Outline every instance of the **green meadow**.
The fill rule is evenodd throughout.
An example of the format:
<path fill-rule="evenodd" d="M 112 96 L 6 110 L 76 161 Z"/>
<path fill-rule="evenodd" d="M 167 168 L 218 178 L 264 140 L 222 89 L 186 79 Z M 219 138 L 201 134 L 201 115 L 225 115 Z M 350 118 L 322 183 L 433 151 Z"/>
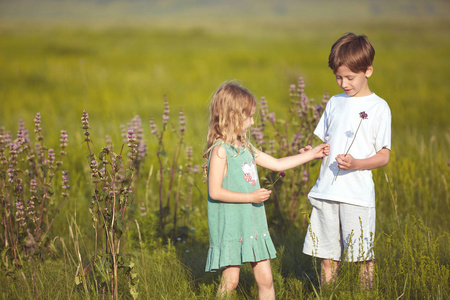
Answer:
<path fill-rule="evenodd" d="M 289 222 L 287 217 L 275 218 L 272 198 L 267 201 L 268 223 L 279 256 L 271 262 L 277 299 L 448 299 L 450 295 L 450 204 L 448 188 L 450 163 L 450 126 L 448 112 L 450 93 L 450 6 L 448 1 L 268 1 L 217 1 L 13 1 L 0 1 L 0 125 L 15 138 L 21 119 L 34 142 L 34 119 L 37 112 L 41 115 L 42 134 L 48 148 L 59 149 L 60 130 L 67 130 L 69 141 L 63 167 L 70 175 L 70 196 L 62 205 L 48 208 L 55 216 L 49 235 L 51 239 L 38 257 L 26 257 L 14 268 L 8 261 L 8 248 L 2 233 L 0 291 L 1 299 L 86 299 L 112 296 L 95 287 L 97 283 L 89 273 L 80 280 L 80 264 L 86 267 L 94 258 L 94 232 L 90 209 L 93 192 L 88 155 L 81 119 L 84 110 L 88 112 L 93 151 L 98 154 L 110 139 L 118 150 L 123 142 L 121 125 L 126 125 L 137 115 L 141 119 L 147 154 L 137 174 L 135 197 L 128 207 L 121 253 L 133 261 L 139 299 L 214 299 L 221 274 L 204 272 L 208 242 L 206 186 L 200 172 L 176 177 L 173 186 L 159 177 L 159 169 L 170 178 L 175 151 L 181 150 L 179 165 L 186 164 L 185 147 L 193 148 L 193 164 L 202 165 L 210 98 L 215 89 L 225 80 L 236 79 L 259 98 L 264 97 L 280 123 L 286 120 L 290 104 L 289 87 L 303 77 L 306 92 L 312 103 L 320 104 L 324 95 L 341 93 L 327 64 L 329 50 L 336 39 L 348 31 L 367 35 L 376 49 L 374 73 L 369 82 L 371 90 L 389 102 L 392 114 L 392 150 L 389 165 L 373 172 L 376 186 L 377 228 L 375 239 L 375 281 L 372 290 L 361 290 L 355 265 L 344 265 L 335 284 L 319 286 L 317 262 L 301 252 L 306 229 L 304 217 Z M 240 284 L 232 299 L 257 299 L 257 289 L 250 266 L 242 267 Z M 158 228 L 160 186 L 170 201 L 171 214 L 178 209 L 178 227 Z M 161 129 L 165 98 L 170 105 L 170 119 L 162 144 L 151 132 L 150 119 Z M 133 299 L 127 276 L 118 281 L 118 299 Z M 1 163 L 1 202 L 6 200 L 8 165 Z M 186 127 L 182 143 L 172 129 L 177 130 L 180 109 L 186 117 Z M 319 165 L 312 162 L 307 190 L 314 184 Z M 301 213 L 305 215 L 310 211 L 305 195 L 301 195 Z M 59 204 L 60 182 L 58 178 L 53 199 Z M 157 160 L 163 154 L 163 167 Z M 2 217 L 8 213 L 2 205 Z"/>

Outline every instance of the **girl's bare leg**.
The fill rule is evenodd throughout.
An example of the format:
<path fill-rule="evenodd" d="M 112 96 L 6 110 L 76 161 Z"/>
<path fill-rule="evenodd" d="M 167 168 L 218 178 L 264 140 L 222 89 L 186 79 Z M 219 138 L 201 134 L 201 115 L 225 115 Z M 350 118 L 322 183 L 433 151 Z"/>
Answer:
<path fill-rule="evenodd" d="M 227 299 L 231 297 L 231 293 L 235 290 L 239 282 L 240 266 L 228 266 L 223 270 L 222 275 L 221 282 L 218 288 L 217 294 L 218 298 L 223 299 Z"/>
<path fill-rule="evenodd" d="M 337 273 L 339 267 L 340 261 L 336 261 L 329 259 L 323 259 L 321 263 L 321 283 L 323 283 L 333 281 L 336 279 Z"/>
<path fill-rule="evenodd" d="M 270 265 L 270 260 L 262 260 L 264 261 L 255 262 L 251 263 L 253 270 L 256 282 L 258 286 L 258 295 L 260 300 L 275 300 L 275 294 L 273 282 L 273 278 Z"/>

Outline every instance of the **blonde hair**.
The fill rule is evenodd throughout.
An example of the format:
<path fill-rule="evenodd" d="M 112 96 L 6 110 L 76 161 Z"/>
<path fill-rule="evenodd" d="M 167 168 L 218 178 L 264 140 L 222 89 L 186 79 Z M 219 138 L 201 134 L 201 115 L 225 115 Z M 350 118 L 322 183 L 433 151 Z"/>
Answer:
<path fill-rule="evenodd" d="M 210 113 L 208 134 L 206 138 L 207 142 L 205 151 L 203 157 L 208 160 L 211 149 L 218 140 L 228 143 L 239 150 L 239 146 L 243 146 L 253 153 L 253 150 L 250 145 L 246 136 L 242 135 L 244 123 L 247 118 L 251 117 L 252 113 L 256 110 L 257 102 L 254 96 L 248 90 L 232 80 L 221 85 L 213 95 L 209 108 Z M 203 169 L 206 171 L 206 162 Z"/>

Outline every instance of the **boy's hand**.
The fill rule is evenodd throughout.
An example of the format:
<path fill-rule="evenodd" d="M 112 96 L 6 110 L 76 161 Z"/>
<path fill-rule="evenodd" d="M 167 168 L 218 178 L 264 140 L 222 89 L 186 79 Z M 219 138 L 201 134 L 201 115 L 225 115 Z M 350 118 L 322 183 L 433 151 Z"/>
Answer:
<path fill-rule="evenodd" d="M 314 158 L 322 158 L 326 156 L 328 156 L 330 148 L 329 144 L 328 143 L 325 143 L 321 144 L 312 149 L 312 150 L 314 154 Z"/>
<path fill-rule="evenodd" d="M 339 169 L 344 170 L 351 170 L 356 168 L 356 159 L 351 156 L 353 155 L 347 154 L 348 155 L 340 154 L 336 157 L 336 162 L 337 160 L 338 164 Z"/>
<path fill-rule="evenodd" d="M 251 193 L 251 203 L 261 203 L 267 200 L 270 196 L 272 191 L 263 188 L 259 188 L 261 189 L 256 190 Z"/>

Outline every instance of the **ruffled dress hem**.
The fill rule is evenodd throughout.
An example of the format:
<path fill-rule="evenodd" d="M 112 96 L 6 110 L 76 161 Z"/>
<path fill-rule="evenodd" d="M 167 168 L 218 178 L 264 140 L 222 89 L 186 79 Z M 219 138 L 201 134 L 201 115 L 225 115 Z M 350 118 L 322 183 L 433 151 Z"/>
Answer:
<path fill-rule="evenodd" d="M 213 272 L 231 265 L 242 265 L 248 262 L 256 262 L 268 259 L 272 259 L 276 257 L 276 250 L 268 233 L 261 236 L 251 236 L 246 238 L 242 238 L 227 241 L 220 245 L 216 246 L 211 245 L 208 252 L 205 270 L 207 272 Z"/>

